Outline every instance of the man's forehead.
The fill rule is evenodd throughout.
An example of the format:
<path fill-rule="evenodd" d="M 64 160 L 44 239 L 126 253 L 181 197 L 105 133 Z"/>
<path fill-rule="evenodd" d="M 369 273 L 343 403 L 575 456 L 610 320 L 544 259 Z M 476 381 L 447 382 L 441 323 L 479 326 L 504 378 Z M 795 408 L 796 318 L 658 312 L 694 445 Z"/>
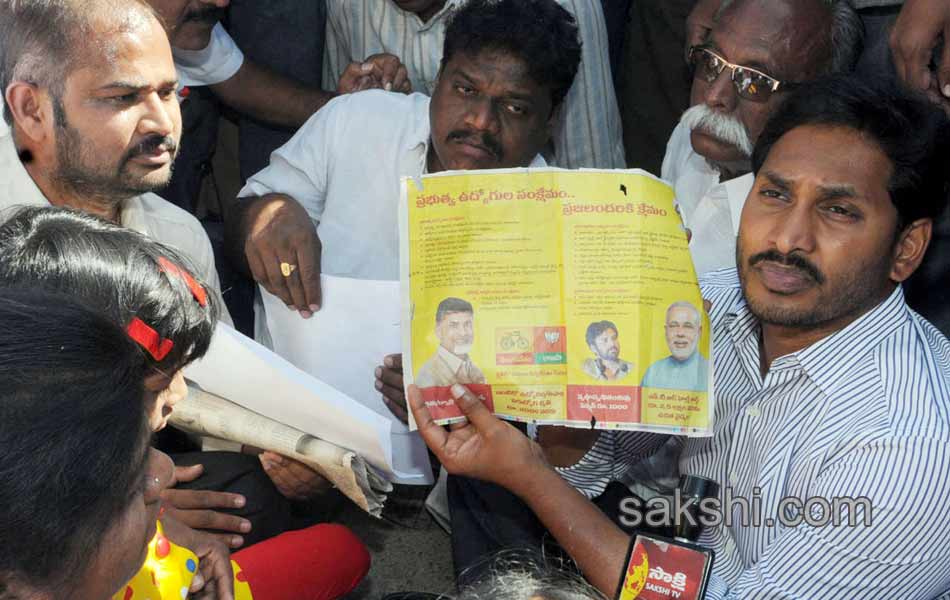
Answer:
<path fill-rule="evenodd" d="M 80 52 L 76 67 L 69 77 L 92 87 L 99 87 L 118 82 L 133 83 L 137 86 L 159 85 L 178 79 L 169 45 L 162 29 L 149 29 L 116 32 L 91 39 L 76 51 Z"/>
<path fill-rule="evenodd" d="M 688 321 L 692 322 L 694 320 L 695 316 L 694 312 L 689 308 L 680 306 L 672 308 L 668 313 L 667 321 Z"/>
<path fill-rule="evenodd" d="M 808 52 L 818 36 L 809 34 L 809 30 L 816 34 L 818 29 L 809 25 L 815 21 L 804 19 L 808 12 L 801 5 L 795 6 L 786 1 L 740 0 L 729 7 L 722 13 L 710 32 L 709 41 L 712 46 L 722 52 L 725 58 L 731 62 L 760 69 L 775 76 L 787 77 L 790 72 L 803 66 L 794 63 L 793 58 L 803 51 Z"/>
<path fill-rule="evenodd" d="M 443 318 L 445 320 L 461 320 L 470 319 L 473 317 L 473 313 L 469 311 L 450 311 L 452 312 L 447 312 Z"/>
<path fill-rule="evenodd" d="M 489 83 L 504 89 L 513 94 L 527 96 L 537 94 L 542 86 L 531 76 L 528 64 L 519 56 L 505 49 L 487 48 L 473 53 L 461 51 L 453 55 L 446 68 L 456 75 L 462 75 L 478 83 Z"/>
<path fill-rule="evenodd" d="M 776 186 L 792 189 L 797 185 L 806 184 L 813 186 L 821 193 L 831 196 L 869 199 L 879 196 L 889 202 L 888 184 L 893 168 L 890 159 L 873 139 L 861 132 L 847 127 L 814 125 L 803 125 L 790 130 L 774 144 L 758 175 Z M 829 151 L 836 148 L 849 148 L 847 153 Z"/>

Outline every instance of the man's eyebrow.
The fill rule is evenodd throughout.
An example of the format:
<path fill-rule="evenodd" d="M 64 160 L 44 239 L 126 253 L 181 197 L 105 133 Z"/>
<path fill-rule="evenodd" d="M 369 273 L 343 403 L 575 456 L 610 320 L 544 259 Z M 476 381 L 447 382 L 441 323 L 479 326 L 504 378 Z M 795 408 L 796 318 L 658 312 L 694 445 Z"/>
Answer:
<path fill-rule="evenodd" d="M 534 103 L 536 98 L 529 92 L 518 89 L 506 89 L 500 96 L 500 97 L 511 100 L 515 100 L 530 103 Z M 470 75 L 460 67 L 457 67 L 455 73 L 458 76 L 477 86 L 479 83 L 479 79 Z"/>
<path fill-rule="evenodd" d="M 148 84 L 140 81 L 131 81 L 115 80 L 99 87 L 98 90 L 102 91 L 114 89 L 132 90 L 139 91 L 149 89 L 153 87 Z M 162 89 L 170 87 L 178 88 L 178 79 L 170 79 L 160 83 L 155 89 Z"/>
<path fill-rule="evenodd" d="M 763 176 L 770 181 L 770 183 L 784 192 L 790 191 L 792 187 L 791 181 L 783 177 L 772 171 L 764 171 Z"/>
<path fill-rule="evenodd" d="M 476 83 L 477 80 L 466 72 L 462 67 L 456 67 L 455 71 L 455 75 L 464 79 L 472 83 Z"/>
<path fill-rule="evenodd" d="M 819 186 L 819 193 L 821 200 L 830 200 L 846 198 L 856 198 L 860 196 L 855 187 L 849 184 L 840 184 L 836 185 Z"/>

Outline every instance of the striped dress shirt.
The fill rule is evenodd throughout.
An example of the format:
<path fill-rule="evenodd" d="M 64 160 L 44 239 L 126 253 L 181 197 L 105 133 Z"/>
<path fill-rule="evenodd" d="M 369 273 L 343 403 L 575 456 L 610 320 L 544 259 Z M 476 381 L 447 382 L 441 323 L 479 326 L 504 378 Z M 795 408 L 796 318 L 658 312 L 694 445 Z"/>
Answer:
<path fill-rule="evenodd" d="M 699 542 L 717 552 L 707 599 L 753 599 L 768 598 L 906 600 L 950 597 L 950 343 L 937 329 L 907 307 L 900 286 L 879 305 L 839 331 L 802 350 L 776 359 L 763 378 L 759 368 L 760 326 L 743 299 L 735 269 L 715 272 L 701 280 L 704 297 L 712 302 L 716 393 L 714 436 L 682 440 L 679 470 L 721 482 L 720 502 L 735 522 L 705 529 Z M 608 434 L 599 453 L 615 452 L 601 467 L 602 481 L 641 458 L 657 437 L 633 433 Z M 798 498 L 815 522 L 836 512 L 815 498 L 838 503 L 842 524 L 819 526 L 790 523 L 799 513 L 782 498 Z M 742 508 L 736 501 L 727 505 L 726 490 L 732 496 L 760 502 L 759 525 L 741 523 Z M 867 498 L 871 515 L 866 515 L 866 504 L 853 504 L 856 526 L 849 526 L 846 499 Z"/>
<path fill-rule="evenodd" d="M 431 95 L 438 75 L 446 26 L 464 0 L 446 0 L 445 6 L 424 24 L 416 14 L 402 10 L 389 0 L 327 0 L 326 50 L 324 55 L 323 84 L 326 89 L 336 89 L 338 80 L 350 62 L 362 60 L 371 55 L 384 52 L 398 56 L 407 68 L 414 91 Z M 600 0 L 556 0 L 576 18 L 582 43 L 582 59 L 575 81 L 564 102 L 553 140 L 556 166 L 567 168 L 625 168 L 621 123 L 610 69 L 606 28 Z"/>

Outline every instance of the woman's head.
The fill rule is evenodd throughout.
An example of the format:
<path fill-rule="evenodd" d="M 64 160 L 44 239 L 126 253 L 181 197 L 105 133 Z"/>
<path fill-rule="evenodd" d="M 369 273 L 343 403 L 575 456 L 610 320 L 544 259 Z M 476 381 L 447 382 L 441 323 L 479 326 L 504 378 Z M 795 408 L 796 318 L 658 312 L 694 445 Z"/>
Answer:
<path fill-rule="evenodd" d="M 172 481 L 171 464 L 165 456 L 149 448 L 150 431 L 141 405 L 146 374 L 150 368 L 138 348 L 121 327 L 66 295 L 34 289 L 0 288 L 0 524 L 0 597 L 106 599 L 139 569 L 159 508 L 158 492 Z"/>
<path fill-rule="evenodd" d="M 173 380 L 181 369 L 207 351 L 217 316 L 217 309 L 207 288 L 192 276 L 190 266 L 172 250 L 134 231 L 122 228 L 85 214 L 63 209 L 45 208 L 25 208 L 16 213 L 0 227 L 0 287 L 11 286 L 37 287 L 62 293 L 103 314 L 125 329 L 137 343 L 151 369 L 146 380 L 146 397 L 154 413 L 153 428 L 164 425 L 163 400 L 173 402 L 180 394 L 175 392 L 182 380 Z"/>

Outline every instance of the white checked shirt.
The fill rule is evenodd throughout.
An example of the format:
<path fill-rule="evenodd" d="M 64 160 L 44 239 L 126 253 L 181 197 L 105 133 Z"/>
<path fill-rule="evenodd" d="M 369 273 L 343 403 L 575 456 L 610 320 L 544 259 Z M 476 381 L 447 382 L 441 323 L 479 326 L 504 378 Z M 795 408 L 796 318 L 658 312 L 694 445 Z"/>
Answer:
<path fill-rule="evenodd" d="M 338 80 L 350 62 L 363 60 L 376 53 L 387 52 L 398 56 L 407 67 L 414 91 L 431 95 L 438 75 L 446 26 L 452 16 L 465 0 L 447 0 L 443 8 L 425 23 L 414 13 L 403 11 L 389 0 L 327 0 L 328 15 L 323 75 L 323 84 L 326 89 L 336 89 Z M 625 168 L 620 118 L 610 69 L 605 21 L 599 0 L 557 0 L 576 18 L 583 47 L 581 63 L 574 83 L 564 102 L 561 121 L 554 135 L 555 164 L 565 168 Z"/>
<path fill-rule="evenodd" d="M 950 341 L 906 305 L 900 287 L 876 307 L 843 329 L 804 349 L 774 361 L 764 379 L 759 370 L 759 325 L 743 299 L 735 270 L 723 270 L 701 280 L 704 298 L 711 300 L 717 398 L 714 437 L 685 440 L 679 463 L 681 472 L 717 480 L 723 488 L 732 487 L 732 497 L 762 498 L 762 526 L 731 525 L 704 530 L 699 543 L 717 552 L 707 599 L 925 599 L 950 597 L 950 512 Z M 865 526 L 864 510 L 856 510 L 858 527 L 848 527 L 846 509 L 842 526 L 766 526 L 765 519 L 777 517 L 781 498 L 868 498 L 872 504 L 871 526 Z M 635 432 L 617 434 L 617 451 L 633 450 L 616 460 L 635 462 L 646 440 Z M 820 509 L 811 508 L 812 517 L 820 517 Z"/>

